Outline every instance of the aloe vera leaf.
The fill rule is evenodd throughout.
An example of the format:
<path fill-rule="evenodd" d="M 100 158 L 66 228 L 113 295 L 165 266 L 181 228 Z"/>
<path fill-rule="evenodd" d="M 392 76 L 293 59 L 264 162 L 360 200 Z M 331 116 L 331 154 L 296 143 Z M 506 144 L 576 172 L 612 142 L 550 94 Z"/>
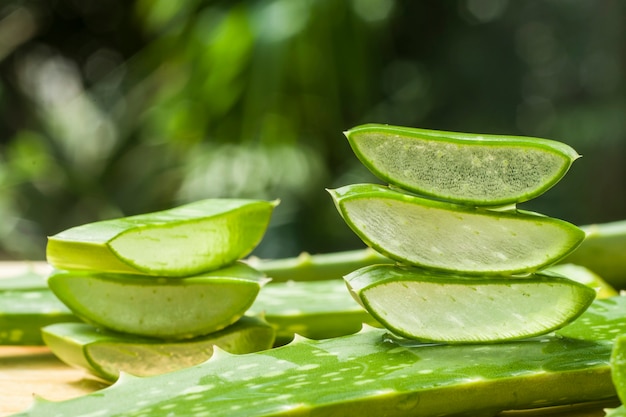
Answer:
<path fill-rule="evenodd" d="M 101 272 L 111 272 L 181 277 L 221 268 L 249 254 L 260 241 L 267 228 L 272 212 L 278 201 L 245 200 L 239 199 L 208 199 L 163 211 L 86 224 L 66 230 L 49 238 L 47 249 L 47 261 L 56 268 L 70 270 L 95 270 Z"/>
<path fill-rule="evenodd" d="M 626 289 L 626 220 L 619 221 L 586 225 L 580 227 L 585 231 L 586 235 L 585 239 L 577 249 L 561 261 L 565 263 L 571 263 L 585 266 L 598 274 L 611 285 L 619 290 Z"/>
<path fill-rule="evenodd" d="M 78 320 L 65 305 L 58 300 L 48 289 L 43 289 L 5 290 L 0 288 L 0 345 L 43 345 L 40 328 L 54 323 L 65 322 L 74 322 Z"/>
<path fill-rule="evenodd" d="M 552 265 L 542 270 L 543 273 L 555 273 L 594 289 L 596 292 L 596 298 L 600 299 L 613 297 L 619 295 L 618 291 L 614 288 L 597 274 L 588 268 L 574 264 L 564 263 L 562 264 Z"/>
<path fill-rule="evenodd" d="M 616 388 L 618 395 L 622 402 L 626 402 L 626 334 L 620 334 L 616 339 L 614 345 L 611 358 L 612 376 L 613 382 Z"/>
<path fill-rule="evenodd" d="M 606 417 L 626 417 L 626 408 L 622 404 L 618 407 L 613 409 L 606 409 Z"/>
<path fill-rule="evenodd" d="M 84 323 L 60 323 L 44 327 L 42 333 L 45 343 L 59 359 L 72 366 L 83 368 L 95 375 L 109 381 L 117 380 L 121 372 L 139 376 L 153 376 L 197 365 L 207 360 L 212 356 L 215 346 L 229 353 L 240 354 L 266 350 L 273 346 L 275 332 L 269 324 L 260 318 L 244 316 L 231 326 L 208 335 L 183 341 L 166 341 L 121 334 L 99 329 Z"/>
<path fill-rule="evenodd" d="M 339 212 L 350 228 L 369 246 L 386 256 L 403 263 L 442 271 L 498 275 L 531 272 L 556 262 L 574 250 L 584 238 L 584 232 L 568 222 L 524 211 L 514 213 L 490 211 L 422 198 L 393 190 L 377 184 L 353 184 L 329 191 Z"/>
<path fill-rule="evenodd" d="M 364 323 L 375 326 L 380 326 L 350 295 L 343 280 L 315 281 L 271 283 L 263 288 L 247 314 L 262 314 L 267 321 L 276 328 L 276 344 L 281 345 L 291 341 L 296 333 L 302 336 L 313 339 L 322 339 L 341 336 L 358 332 Z"/>
<path fill-rule="evenodd" d="M 576 151 L 564 143 L 546 139 L 523 137 L 450 132 L 374 124 L 367 124 L 350 129 L 345 134 L 355 154 L 366 167 L 382 180 L 408 191 L 462 204 L 477 205 L 501 205 L 527 201 L 545 192 L 562 178 L 576 159 L 580 157 Z"/>
<path fill-rule="evenodd" d="M 124 274 L 103 274 L 81 271 L 54 271 L 48 279 L 48 285 L 58 298 L 83 320 L 119 332 L 158 338 L 190 338 L 220 330 L 238 320 L 252 304 L 267 279 L 264 274 L 241 262 L 237 262 L 223 269 L 185 278 L 161 278 Z"/>
<path fill-rule="evenodd" d="M 357 334 L 317 341 L 299 338 L 287 346 L 262 352 L 243 355 L 231 355 L 218 351 L 202 365 L 149 378 L 122 377 L 112 386 L 93 394 L 62 402 L 36 401 L 34 405 L 19 416 L 80 416 L 84 415 L 131 416 L 246 416 L 328 415 L 411 416 L 478 415 L 513 409 L 527 409 L 616 398 L 609 365 L 615 331 L 622 331 L 626 325 L 626 296 L 597 301 L 579 318 L 588 332 L 579 339 L 549 336 L 508 343 L 480 345 L 457 345 L 399 344 L 385 339 L 385 330 L 366 328 Z"/>
<path fill-rule="evenodd" d="M 373 265 L 355 271 L 345 277 L 351 293 L 380 323 L 396 334 L 425 342 L 464 343 L 487 343 L 521 339 L 544 334 L 568 324 L 585 311 L 595 298 L 596 292 L 587 286 L 566 278 L 537 274 L 524 277 L 474 277 L 437 273 L 423 269 L 390 265 Z"/>
<path fill-rule="evenodd" d="M 341 279 L 347 273 L 364 266 L 383 263 L 393 263 L 394 261 L 369 248 L 318 254 L 302 253 L 296 257 L 276 259 L 262 259 L 255 257 L 249 258 L 245 261 L 255 268 L 263 272 L 272 279 L 272 283 L 291 281 L 305 281 Z"/>

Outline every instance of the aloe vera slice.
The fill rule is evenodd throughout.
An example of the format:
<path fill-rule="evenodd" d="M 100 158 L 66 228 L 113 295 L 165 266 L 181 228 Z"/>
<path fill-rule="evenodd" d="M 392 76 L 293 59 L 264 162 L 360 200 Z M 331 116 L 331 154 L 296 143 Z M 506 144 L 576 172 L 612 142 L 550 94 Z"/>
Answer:
<path fill-rule="evenodd" d="M 353 184 L 329 191 L 341 215 L 351 229 L 369 246 L 388 257 L 407 264 L 445 271 L 497 275 L 531 272 L 558 261 L 574 250 L 584 238 L 584 232 L 576 226 L 564 221 L 523 211 L 513 213 L 485 210 L 426 199 L 400 192 L 375 184 Z"/>
<path fill-rule="evenodd" d="M 563 143 L 547 139 L 513 136 L 481 135 L 372 124 L 368 124 L 353 128 L 345 133 L 354 152 L 361 162 L 382 180 L 412 192 L 463 204 L 480 205 L 502 205 L 530 200 L 548 190 L 562 178 L 579 155 L 574 149 Z"/>
<path fill-rule="evenodd" d="M 120 378 L 113 386 L 89 395 L 61 402 L 36 400 L 33 406 L 19 415 L 37 417 L 91 415 L 122 416 L 172 416 L 177 415 L 245 417 L 300 415 L 343 415 L 394 416 L 493 415 L 502 410 L 525 409 L 616 399 L 616 393 L 611 380 L 609 361 L 615 332 L 626 327 L 626 297 L 617 297 L 609 302 L 595 302 L 579 319 L 587 331 L 578 339 L 550 336 L 509 343 L 478 345 L 453 345 L 399 344 L 386 339 L 384 330 L 368 328 L 354 335 L 316 341 L 299 338 L 285 347 L 244 355 L 231 355 L 218 351 L 203 365 L 149 378 Z"/>
<path fill-rule="evenodd" d="M 388 265 L 374 265 L 357 270 L 344 278 L 353 296 L 382 324 L 397 335 L 426 342 L 465 343 L 498 342 L 525 338 L 544 334 L 568 324 L 585 311 L 595 298 L 595 290 L 566 278 L 537 274 L 522 278 L 506 277 L 469 277 L 435 273 L 417 268 Z"/>
<path fill-rule="evenodd" d="M 612 353 L 610 362 L 612 371 L 612 379 L 617 391 L 619 397 L 622 403 L 626 402 L 626 334 L 621 334 L 616 338 Z M 626 416 L 626 407 L 622 405 L 614 409 L 608 410 L 607 417 L 621 417 Z"/>
<path fill-rule="evenodd" d="M 271 202 L 258 200 L 230 199 L 208 199 L 163 211 L 86 224 L 66 230 L 49 238 L 47 249 L 47 261 L 57 269 L 78 270 L 90 270 L 163 276 L 188 276 L 223 267 L 249 254 L 260 241 L 267 228 L 272 212 L 278 201 Z"/>
<path fill-rule="evenodd" d="M 246 314 L 261 315 L 276 328 L 276 343 L 280 345 L 292 340 L 295 334 L 313 339 L 322 339 L 341 336 L 358 332 L 364 323 L 375 326 L 380 326 L 375 319 L 356 302 L 349 293 L 343 280 L 299 281 L 271 283 L 264 287 Z"/>
<path fill-rule="evenodd" d="M 61 323 L 48 326 L 42 329 L 43 338 L 46 344 L 58 358 L 70 365 L 85 369 L 97 376 L 109 381 L 115 381 L 122 372 L 137 376 L 153 376 L 197 365 L 207 360 L 212 356 L 215 346 L 229 353 L 240 354 L 259 351 L 271 348 L 274 341 L 274 330 L 268 323 L 258 318 L 244 316 L 234 324 L 212 334 L 183 341 L 167 341 L 120 334 L 96 328 L 86 323 Z"/>
<path fill-rule="evenodd" d="M 102 274 L 79 271 L 55 271 L 48 279 L 48 285 L 55 295 L 77 315 L 86 321 L 119 332 L 158 338 L 189 338 L 214 332 L 222 329 L 238 320 L 253 303 L 261 287 L 267 280 L 264 275 L 240 261 L 226 268 L 186 278 L 156 278 L 138 275 Z"/>

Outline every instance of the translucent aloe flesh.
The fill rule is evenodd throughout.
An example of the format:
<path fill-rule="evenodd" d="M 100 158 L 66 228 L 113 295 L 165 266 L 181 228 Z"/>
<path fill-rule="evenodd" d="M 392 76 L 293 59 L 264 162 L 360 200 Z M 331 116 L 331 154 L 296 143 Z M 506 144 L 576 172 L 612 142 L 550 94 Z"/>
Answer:
<path fill-rule="evenodd" d="M 147 378 L 123 377 L 113 386 L 90 395 L 62 402 L 38 401 L 20 416 L 155 416 L 240 416 L 337 415 L 404 416 L 487 415 L 510 409 L 526 409 L 611 399 L 615 399 L 616 393 L 611 379 L 610 360 L 613 340 L 616 334 L 626 331 L 626 298 L 618 297 L 595 302 L 575 323 L 581 324 L 563 336 L 557 335 L 499 344 L 469 345 L 398 344 L 387 338 L 384 330 L 368 328 L 355 335 L 315 341 L 300 338 L 285 347 L 244 355 L 231 355 L 219 351 L 205 364 L 163 375 Z"/>
<path fill-rule="evenodd" d="M 48 285 L 55 295 L 77 315 L 86 321 L 119 332 L 158 338 L 190 338 L 220 330 L 238 320 L 253 303 L 261 287 L 267 280 L 263 274 L 242 263 L 238 262 L 226 268 L 186 278 L 156 278 L 138 275 L 59 271 L 52 273 L 48 279 Z"/>
<path fill-rule="evenodd" d="M 223 267 L 249 254 L 261 240 L 270 220 L 271 214 L 278 202 L 234 199 L 208 199 L 163 211 L 86 224 L 66 230 L 49 238 L 47 249 L 47 261 L 58 269 L 129 273 L 162 276 L 187 276 Z"/>
<path fill-rule="evenodd" d="M 544 334 L 566 325 L 584 312 L 597 295 L 593 289 L 566 278 L 537 274 L 524 277 L 471 277 L 434 273 L 423 269 L 385 265 L 374 265 L 357 270 L 344 278 L 355 298 L 383 325 L 398 335 L 425 342 L 468 343 L 498 342 L 526 338 Z"/>
<path fill-rule="evenodd" d="M 439 270 L 472 274 L 510 274 L 534 271 L 558 261 L 574 250 L 584 238 L 584 232 L 568 222 L 527 212 L 519 211 L 514 213 L 490 211 L 426 199 L 392 190 L 383 186 L 372 184 L 353 184 L 329 191 L 341 215 L 352 230 L 369 246 L 386 256 L 406 264 Z"/>
<path fill-rule="evenodd" d="M 275 333 L 272 327 L 261 319 L 250 317 L 243 317 L 234 324 L 220 331 L 205 336 L 183 341 L 166 341 L 119 334 L 94 327 L 84 323 L 60 323 L 48 326 L 41 330 L 46 344 L 54 354 L 69 365 L 81 367 L 106 380 L 115 381 L 121 372 L 139 376 L 153 376 L 197 365 L 207 360 L 212 356 L 215 346 L 229 353 L 240 354 L 266 350 L 273 346 Z"/>
<path fill-rule="evenodd" d="M 341 336 L 358 332 L 361 328 L 363 323 L 380 326 L 350 295 L 343 280 L 325 280 L 323 281 L 292 281 L 267 284 L 262 290 L 247 314 L 253 314 L 263 315 L 266 320 L 275 327 L 277 334 L 277 344 L 283 344 L 293 339 L 295 334 L 314 339 L 321 339 Z"/>
<path fill-rule="evenodd" d="M 355 127 L 345 133 L 354 152 L 361 162 L 380 178 L 389 183 L 413 192 L 463 204 L 480 205 L 500 205 L 526 201 L 540 195 L 560 180 L 579 156 L 575 150 L 563 143 L 547 139 L 523 137 L 450 132 L 372 124 Z"/>

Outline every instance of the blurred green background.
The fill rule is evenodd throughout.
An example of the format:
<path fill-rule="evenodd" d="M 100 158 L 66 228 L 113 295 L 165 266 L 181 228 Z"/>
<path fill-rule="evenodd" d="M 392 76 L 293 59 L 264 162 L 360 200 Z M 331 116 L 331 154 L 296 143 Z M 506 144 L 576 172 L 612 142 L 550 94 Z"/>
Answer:
<path fill-rule="evenodd" d="M 325 189 L 356 182 L 376 181 L 357 161 L 341 132 L 357 124 L 375 122 L 456 131 L 540 136 L 567 142 L 583 155 L 558 186 L 523 207 L 580 224 L 626 219 L 626 1 L 554 0 L 521 1 L 489 0 L 434 1 L 392 0 L 258 0 L 249 2 L 184 0 L 3 0 L 0 4 L 0 259 L 44 259 L 46 236 L 80 223 L 168 208 L 181 203 L 212 197 L 281 198 L 269 230 L 255 254 L 264 257 L 294 256 L 301 251 L 316 253 L 363 247 L 339 217 Z"/>

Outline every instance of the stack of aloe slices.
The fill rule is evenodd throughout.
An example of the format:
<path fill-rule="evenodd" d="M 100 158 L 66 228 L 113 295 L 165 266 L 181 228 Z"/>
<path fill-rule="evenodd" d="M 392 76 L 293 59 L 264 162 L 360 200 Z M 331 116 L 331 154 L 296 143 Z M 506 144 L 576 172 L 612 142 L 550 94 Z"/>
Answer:
<path fill-rule="evenodd" d="M 582 230 L 568 222 L 517 209 L 515 204 L 534 198 L 550 188 L 562 178 L 578 155 L 572 148 L 560 142 L 535 138 L 467 134 L 369 124 L 352 129 L 345 133 L 355 154 L 371 171 L 391 185 L 355 184 L 329 191 L 342 217 L 354 232 L 371 248 L 396 261 L 396 265 L 374 265 L 359 269 L 344 277 L 353 296 L 383 325 L 398 335 L 421 341 L 453 343 L 477 343 L 513 340 L 544 334 L 564 326 L 585 311 L 595 297 L 595 291 L 571 279 L 546 271 L 546 267 L 564 258 L 582 242 L 585 236 Z"/>
<path fill-rule="evenodd" d="M 105 379 L 115 379 L 121 370 L 132 374 L 149 375 L 200 363 L 212 355 L 214 344 L 235 354 L 271 348 L 275 335 L 274 329 L 263 320 L 243 317 L 256 298 L 261 288 L 268 280 L 264 274 L 241 261 L 262 239 L 277 201 L 234 199 L 208 199 L 163 211 L 87 224 L 69 229 L 49 238 L 47 249 L 47 260 L 55 269 L 47 279 L 48 287 L 74 314 L 93 327 L 66 322 L 43 328 L 43 341 L 63 360 L 73 365 L 83 366 Z"/>

